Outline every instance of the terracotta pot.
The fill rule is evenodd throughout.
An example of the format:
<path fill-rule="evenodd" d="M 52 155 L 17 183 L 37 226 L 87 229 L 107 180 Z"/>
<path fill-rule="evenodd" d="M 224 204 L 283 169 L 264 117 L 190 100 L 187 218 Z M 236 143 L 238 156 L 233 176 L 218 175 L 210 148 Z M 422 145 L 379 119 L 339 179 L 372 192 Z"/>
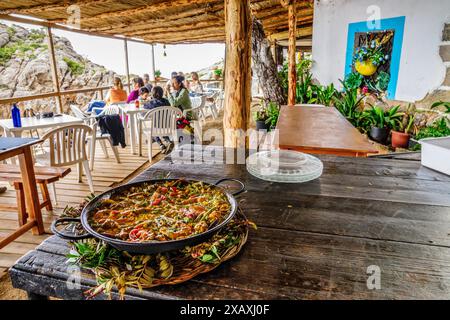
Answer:
<path fill-rule="evenodd" d="M 370 137 L 375 141 L 382 144 L 386 144 L 389 133 L 389 130 L 386 128 L 382 128 L 372 127 L 370 133 Z"/>
<path fill-rule="evenodd" d="M 215 74 L 214 75 L 215 80 L 220 80 L 221 77 L 219 75 Z"/>
<path fill-rule="evenodd" d="M 377 66 L 374 65 L 371 60 L 366 60 L 362 62 L 358 61 L 356 61 L 355 66 L 356 71 L 362 75 L 365 76 L 370 76 L 374 74 L 377 70 Z"/>
<path fill-rule="evenodd" d="M 410 135 L 406 133 L 396 131 L 392 131 L 392 146 L 396 148 L 404 148 L 404 149 L 408 148 L 410 139 Z"/>

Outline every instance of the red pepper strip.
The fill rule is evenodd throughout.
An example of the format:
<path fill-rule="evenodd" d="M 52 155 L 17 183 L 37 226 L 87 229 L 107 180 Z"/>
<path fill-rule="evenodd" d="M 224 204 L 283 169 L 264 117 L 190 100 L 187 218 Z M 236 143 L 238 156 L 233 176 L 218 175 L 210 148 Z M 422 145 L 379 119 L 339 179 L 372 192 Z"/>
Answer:
<path fill-rule="evenodd" d="M 158 205 L 161 203 L 162 199 L 160 198 L 158 199 L 157 199 L 154 201 L 152 203 L 153 206 Z"/>

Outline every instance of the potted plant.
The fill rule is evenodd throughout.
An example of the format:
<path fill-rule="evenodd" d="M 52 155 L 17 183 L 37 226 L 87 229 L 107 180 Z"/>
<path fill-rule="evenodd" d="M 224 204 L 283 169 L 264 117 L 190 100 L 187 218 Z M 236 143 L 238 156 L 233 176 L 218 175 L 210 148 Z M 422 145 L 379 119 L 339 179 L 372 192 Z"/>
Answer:
<path fill-rule="evenodd" d="M 257 130 L 264 130 L 268 131 L 269 130 L 269 126 L 266 122 L 268 118 L 267 111 L 265 108 L 261 108 L 263 109 L 256 111 L 255 115 L 256 127 Z"/>
<path fill-rule="evenodd" d="M 371 127 L 369 135 L 373 140 L 382 144 L 386 144 L 389 134 L 390 129 L 397 126 L 400 122 L 403 116 L 403 113 L 398 112 L 399 106 L 394 107 L 386 111 L 382 107 L 376 106 L 372 106 L 372 108 L 364 112 L 364 116 L 368 121 L 370 123 Z"/>
<path fill-rule="evenodd" d="M 154 74 L 155 74 L 155 79 L 156 81 L 160 81 L 161 73 L 161 71 L 160 70 L 156 70 Z"/>
<path fill-rule="evenodd" d="M 372 76 L 377 71 L 378 67 L 386 62 L 390 57 L 384 53 L 383 46 L 374 40 L 368 45 L 364 45 L 357 49 L 353 58 L 355 68 L 357 72 L 364 76 Z"/>
<path fill-rule="evenodd" d="M 214 76 L 215 80 L 220 80 L 222 76 L 222 69 L 218 69 L 220 68 L 214 70 Z"/>
<path fill-rule="evenodd" d="M 408 148 L 410 140 L 410 135 L 409 133 L 413 124 L 414 124 L 414 116 L 412 115 L 406 115 L 407 120 L 406 125 L 406 127 L 401 121 L 398 127 L 400 131 L 396 130 L 393 130 L 391 139 L 392 141 L 392 147 L 397 148 L 404 148 L 404 149 Z"/>
<path fill-rule="evenodd" d="M 259 130 L 264 130 L 269 131 L 275 127 L 277 123 L 279 115 L 279 107 L 276 103 L 272 102 L 269 102 L 269 103 L 265 105 L 259 110 L 255 113 L 256 129 Z"/>

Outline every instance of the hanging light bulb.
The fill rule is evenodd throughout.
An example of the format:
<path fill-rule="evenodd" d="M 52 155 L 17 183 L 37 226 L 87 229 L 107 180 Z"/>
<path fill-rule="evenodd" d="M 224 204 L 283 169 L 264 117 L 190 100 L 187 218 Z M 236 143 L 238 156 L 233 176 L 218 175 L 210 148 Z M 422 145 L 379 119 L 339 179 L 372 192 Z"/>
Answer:
<path fill-rule="evenodd" d="M 164 49 L 163 56 L 166 57 L 167 57 L 166 49 L 166 45 L 164 43 L 163 48 Z"/>

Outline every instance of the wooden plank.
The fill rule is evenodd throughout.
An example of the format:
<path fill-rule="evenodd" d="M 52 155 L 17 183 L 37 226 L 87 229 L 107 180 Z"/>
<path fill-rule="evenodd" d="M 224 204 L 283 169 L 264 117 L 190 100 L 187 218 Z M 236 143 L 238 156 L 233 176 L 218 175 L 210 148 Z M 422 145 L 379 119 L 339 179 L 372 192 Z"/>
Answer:
<path fill-rule="evenodd" d="M 56 58 L 53 38 L 52 31 L 51 27 L 47 27 L 47 43 L 49 51 L 50 61 L 51 70 L 53 83 L 53 88 L 54 90 L 57 94 L 56 98 L 57 106 L 57 110 L 58 114 L 63 112 L 61 95 L 60 94 L 60 88 Z"/>

